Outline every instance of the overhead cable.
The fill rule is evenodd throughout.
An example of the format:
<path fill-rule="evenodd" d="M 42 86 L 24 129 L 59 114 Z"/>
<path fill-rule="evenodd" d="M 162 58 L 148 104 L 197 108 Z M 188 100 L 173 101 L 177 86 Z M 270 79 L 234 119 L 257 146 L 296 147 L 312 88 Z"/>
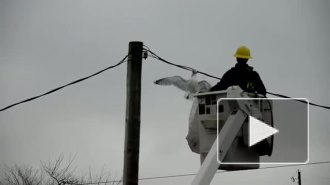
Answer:
<path fill-rule="evenodd" d="M 187 70 L 191 71 L 195 70 L 198 73 L 202 74 L 206 76 L 220 80 L 221 80 L 221 78 L 205 73 L 187 66 L 176 64 L 168 61 L 160 57 L 149 49 L 149 48 L 144 49 L 149 52 L 153 58 L 157 59 L 167 64 L 177 67 Z M 292 98 L 288 96 L 275 93 L 269 92 L 266 93 L 269 94 L 279 97 L 291 99 L 304 103 L 308 103 L 308 102 L 297 99 Z M 330 109 L 330 106 L 326 106 L 313 103 L 309 102 L 309 106 L 310 105 L 327 109 Z"/>
<path fill-rule="evenodd" d="M 326 164 L 330 164 L 330 161 L 321 161 L 319 162 L 315 162 L 303 164 L 282 165 L 280 166 L 272 166 L 255 169 L 244 170 L 232 171 L 217 171 L 216 174 L 225 173 L 234 173 L 248 171 L 264 170 L 269 169 L 284 168 L 289 167 L 304 166 L 315 165 Z M 185 174 L 173 175 L 161 176 L 147 177 L 143 178 L 139 178 L 139 181 L 151 180 L 160 179 L 176 178 L 181 177 L 193 176 L 198 175 L 195 173 L 189 173 Z M 97 183 L 74 183 L 71 185 L 82 185 L 95 184 Z M 117 183 L 122 181 L 120 180 L 116 180 L 118 181 L 112 181 L 98 182 L 101 183 Z"/>
<path fill-rule="evenodd" d="M 79 79 L 67 84 L 56 88 L 40 95 L 30 98 L 27 99 L 11 105 L 5 107 L 1 109 L 0 108 L 0 112 L 8 109 L 18 105 L 21 104 L 37 99 L 44 96 L 48 95 L 66 87 L 70 86 L 88 79 L 97 75 L 112 68 L 116 67 L 120 65 L 125 61 L 128 56 L 127 54 L 121 61 L 114 65 L 108 67 L 93 74 L 83 78 Z"/>

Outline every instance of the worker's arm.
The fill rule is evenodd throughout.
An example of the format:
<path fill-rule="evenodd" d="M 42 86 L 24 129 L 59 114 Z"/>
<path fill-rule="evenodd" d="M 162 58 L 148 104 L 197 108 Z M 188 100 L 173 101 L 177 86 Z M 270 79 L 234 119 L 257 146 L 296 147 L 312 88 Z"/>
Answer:
<path fill-rule="evenodd" d="M 265 96 L 267 92 L 265 87 L 258 73 L 256 71 L 255 73 L 255 80 L 257 88 L 256 91 L 261 94 Z"/>
<path fill-rule="evenodd" d="M 230 74 L 230 70 L 226 72 L 218 83 L 210 89 L 210 91 L 214 91 L 225 90 L 230 86 L 229 82 L 230 80 L 229 78 Z"/>

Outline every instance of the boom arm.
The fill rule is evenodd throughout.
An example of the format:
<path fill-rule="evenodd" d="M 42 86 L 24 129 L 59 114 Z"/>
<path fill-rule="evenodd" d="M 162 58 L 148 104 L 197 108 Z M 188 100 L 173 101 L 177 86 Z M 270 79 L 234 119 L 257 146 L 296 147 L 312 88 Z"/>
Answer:
<path fill-rule="evenodd" d="M 228 150 L 244 122 L 247 116 L 245 113 L 240 110 L 234 110 L 229 116 L 222 129 L 218 136 L 218 139 L 215 140 L 203 163 L 193 181 L 192 185 L 209 185 L 214 176 L 220 164 L 217 160 L 217 156 L 220 162 L 222 161 L 226 155 Z M 219 157 L 217 154 L 217 148 L 219 151 Z"/>

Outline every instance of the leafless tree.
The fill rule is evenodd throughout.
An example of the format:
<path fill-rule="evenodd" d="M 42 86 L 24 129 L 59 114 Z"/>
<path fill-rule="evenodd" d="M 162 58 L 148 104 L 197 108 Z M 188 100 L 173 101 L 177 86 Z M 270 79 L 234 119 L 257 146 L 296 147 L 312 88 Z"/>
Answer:
<path fill-rule="evenodd" d="M 44 177 L 44 173 L 40 170 L 36 170 L 31 167 L 23 166 L 19 166 L 15 165 L 14 167 L 9 167 L 7 166 L 5 167 L 4 178 L 1 184 L 6 185 L 44 185 L 46 181 Z"/>
<path fill-rule="evenodd" d="M 119 185 L 121 182 L 121 180 L 117 181 L 111 181 L 111 177 L 110 174 L 106 175 L 103 168 L 100 174 L 93 176 L 91 170 L 89 169 L 88 175 L 76 176 L 74 172 L 76 168 L 72 168 L 72 164 L 76 156 L 70 157 L 68 163 L 65 165 L 63 165 L 64 155 L 60 155 L 54 162 L 50 161 L 41 163 L 41 169 L 39 170 L 34 169 L 31 167 L 23 166 L 5 167 L 4 178 L 0 181 L 0 185 Z"/>

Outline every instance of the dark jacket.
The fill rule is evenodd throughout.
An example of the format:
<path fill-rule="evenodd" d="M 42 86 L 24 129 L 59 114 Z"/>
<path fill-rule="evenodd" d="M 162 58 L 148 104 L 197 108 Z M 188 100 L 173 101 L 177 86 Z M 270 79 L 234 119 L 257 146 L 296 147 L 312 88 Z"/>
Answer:
<path fill-rule="evenodd" d="M 266 89 L 259 75 L 256 71 L 252 70 L 254 69 L 248 65 L 244 63 L 237 63 L 236 65 L 225 73 L 222 78 L 221 81 L 211 88 L 210 91 L 214 91 L 225 90 L 229 87 L 231 86 L 238 85 L 243 91 L 262 94 L 262 95 L 266 95 Z"/>

